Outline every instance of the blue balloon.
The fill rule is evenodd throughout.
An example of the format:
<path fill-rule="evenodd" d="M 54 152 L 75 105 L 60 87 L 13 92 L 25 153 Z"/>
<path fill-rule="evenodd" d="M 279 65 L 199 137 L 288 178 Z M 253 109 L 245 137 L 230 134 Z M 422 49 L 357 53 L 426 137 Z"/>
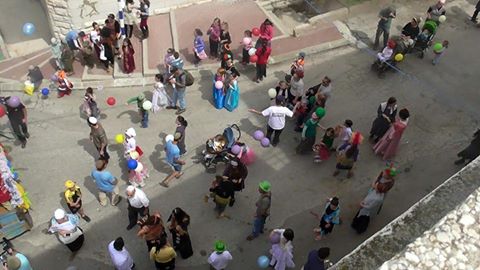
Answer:
<path fill-rule="evenodd" d="M 27 23 L 25 23 L 22 28 L 24 34 L 28 36 L 32 35 L 35 31 L 35 25 L 29 22 Z"/>
<path fill-rule="evenodd" d="M 20 175 L 16 172 L 13 173 L 13 178 L 16 180 L 18 180 L 19 176 Z"/>
<path fill-rule="evenodd" d="M 138 164 L 139 163 L 135 160 L 131 159 L 127 161 L 127 167 L 131 170 L 135 170 L 137 168 Z"/>
<path fill-rule="evenodd" d="M 270 261 L 268 257 L 264 255 L 263 255 L 259 257 L 258 256 L 257 262 L 258 266 L 263 269 L 268 268 L 269 266 Z"/>
<path fill-rule="evenodd" d="M 49 89 L 47 88 L 43 88 L 41 91 L 42 95 L 47 96 L 49 93 Z"/>
<path fill-rule="evenodd" d="M 11 161 L 9 160 L 7 160 L 7 165 L 10 169 L 11 167 Z"/>

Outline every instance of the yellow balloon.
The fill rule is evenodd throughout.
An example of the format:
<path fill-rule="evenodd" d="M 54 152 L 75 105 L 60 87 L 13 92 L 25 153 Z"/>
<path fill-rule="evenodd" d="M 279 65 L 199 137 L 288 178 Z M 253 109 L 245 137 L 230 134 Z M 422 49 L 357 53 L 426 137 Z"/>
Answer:
<path fill-rule="evenodd" d="M 115 141 L 118 145 L 119 144 L 123 143 L 124 139 L 124 135 L 122 134 L 118 134 L 116 135 L 115 136 Z"/>
<path fill-rule="evenodd" d="M 395 57 L 395 61 L 399 62 L 403 60 L 404 56 L 403 55 L 399 53 L 400 54 L 396 54 Z"/>

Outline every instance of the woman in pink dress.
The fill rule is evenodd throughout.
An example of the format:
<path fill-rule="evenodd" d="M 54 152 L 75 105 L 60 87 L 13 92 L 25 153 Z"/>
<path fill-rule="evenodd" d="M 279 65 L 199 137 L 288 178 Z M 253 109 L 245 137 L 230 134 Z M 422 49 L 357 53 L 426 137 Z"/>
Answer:
<path fill-rule="evenodd" d="M 134 52 L 135 54 L 131 41 L 127 38 L 125 38 L 123 42 L 122 50 L 123 54 L 123 67 L 124 73 L 128 74 L 132 73 L 135 69 Z"/>
<path fill-rule="evenodd" d="M 399 111 L 399 117 L 396 122 L 392 125 L 382 138 L 374 145 L 373 149 L 376 155 L 383 155 L 383 160 L 390 160 L 396 154 L 402 135 L 404 131 L 407 126 L 409 116 L 409 111 L 405 108 Z"/>

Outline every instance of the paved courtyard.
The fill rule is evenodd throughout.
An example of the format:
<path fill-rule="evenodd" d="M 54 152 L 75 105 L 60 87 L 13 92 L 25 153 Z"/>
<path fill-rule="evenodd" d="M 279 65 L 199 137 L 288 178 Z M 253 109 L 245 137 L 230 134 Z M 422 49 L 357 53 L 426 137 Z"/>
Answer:
<path fill-rule="evenodd" d="M 386 164 L 373 154 L 367 140 L 360 146 L 360 156 L 353 178 L 332 177 L 335 164 L 334 157 L 322 164 L 314 164 L 310 155 L 296 156 L 294 150 L 300 135 L 293 132 L 293 121 L 289 121 L 277 148 L 262 148 L 250 136 L 257 128 L 265 128 L 265 119 L 247 112 L 248 108 L 262 109 L 269 105 L 267 90 L 283 77 L 288 68 L 287 63 L 269 67 L 267 80 L 260 84 L 251 83 L 253 68 L 241 69 L 240 87 L 241 99 L 239 108 L 233 113 L 213 108 L 211 97 L 211 73 L 207 71 L 193 72 L 197 82 L 187 90 L 187 111 L 184 115 L 188 121 L 185 175 L 167 190 L 158 184 L 170 171 L 164 162 L 163 137 L 175 130 L 173 111 L 163 111 L 151 117 L 149 129 L 140 129 L 135 106 L 122 105 L 128 98 L 144 92 L 150 95 L 151 87 L 105 89 L 97 94 L 102 112 L 102 121 L 111 142 L 109 148 L 112 158 L 108 169 L 121 179 L 122 190 L 126 185 L 126 170 L 122 155 L 123 147 L 113 143 L 113 136 L 132 126 L 137 129 L 137 142 L 145 151 L 145 163 L 151 171 L 145 191 L 151 200 L 151 210 L 159 210 L 166 220 L 171 209 L 179 205 L 191 215 L 190 231 L 195 255 L 187 260 L 178 259 L 178 269 L 207 269 L 206 260 L 217 238 L 225 241 L 234 258 L 230 268 L 234 270 L 256 269 L 256 257 L 268 254 L 269 247 L 267 237 L 262 237 L 251 242 L 245 240 L 251 229 L 258 182 L 267 178 L 273 185 L 272 215 L 267 221 L 267 228 L 289 227 L 295 230 L 295 260 L 298 270 L 305 261 L 308 250 L 328 245 L 332 250 L 331 260 L 336 261 L 352 250 L 369 236 L 400 214 L 459 169 L 453 165 L 456 152 L 467 143 L 478 124 L 478 73 L 480 62 L 474 60 L 480 40 L 478 30 L 465 23 L 465 13 L 457 12 L 436 36 L 438 40 L 449 38 L 451 46 L 438 66 L 431 66 L 429 53 L 424 60 L 409 56 L 399 66 L 407 75 L 388 73 L 385 79 L 378 79 L 370 70 L 372 56 L 365 51 L 352 48 L 346 48 L 307 58 L 305 85 L 310 86 L 318 83 L 321 77 L 328 74 L 333 80 L 333 95 L 327 104 L 327 114 L 321 123 L 325 126 L 333 126 L 348 118 L 354 121 L 354 129 L 367 134 L 379 103 L 391 96 L 397 97 L 399 108 L 406 107 L 412 112 L 409 125 L 404 135 L 395 164 L 400 171 L 395 187 L 391 190 L 379 216 L 373 218 L 366 233 L 359 236 L 350 229 L 349 224 L 372 180 Z M 125 231 L 128 220 L 125 199 L 116 207 L 102 207 L 97 203 L 95 187 L 89 176 L 93 165 L 95 149 L 88 139 L 89 129 L 80 115 L 80 106 L 83 99 L 83 92 L 75 92 L 72 96 L 57 100 L 53 94 L 47 99 L 22 97 L 29 109 L 29 121 L 32 136 L 25 150 L 15 145 L 12 152 L 13 162 L 30 194 L 34 209 L 32 213 L 36 225 L 33 231 L 15 240 L 17 248 L 31 258 L 35 269 L 63 269 L 69 265 L 75 265 L 82 269 L 111 269 L 106 245 L 113 239 L 122 235 L 139 269 L 152 269 L 154 264 L 148 259 L 145 242 L 137 238 L 134 231 Z M 202 165 L 193 163 L 197 154 L 203 149 L 207 138 L 221 132 L 226 124 L 237 123 L 242 131 L 242 140 L 256 151 L 258 159 L 250 168 L 245 190 L 238 194 L 235 206 L 226 210 L 232 220 L 216 220 L 212 203 L 205 204 L 202 199 L 214 175 L 206 173 Z M 60 206 L 65 206 L 62 195 L 63 184 L 66 179 L 73 179 L 83 188 L 85 212 L 93 219 L 90 223 L 80 223 L 86 234 L 86 244 L 73 259 L 70 252 L 52 236 L 43 233 L 54 210 Z M 336 227 L 329 237 L 319 243 L 313 240 L 312 229 L 318 222 L 309 214 L 310 210 L 322 211 L 325 200 L 334 195 L 340 198 L 343 224 Z M 350 27 L 371 34 L 362 24 L 375 26 L 375 19 L 365 21 L 352 19 Z M 105 101 L 111 95 L 117 99 L 117 106 L 107 108 Z M 10 130 L 5 117 L 1 125 L 2 130 Z M 2 143 L 10 145 L 14 142 L 2 139 Z"/>

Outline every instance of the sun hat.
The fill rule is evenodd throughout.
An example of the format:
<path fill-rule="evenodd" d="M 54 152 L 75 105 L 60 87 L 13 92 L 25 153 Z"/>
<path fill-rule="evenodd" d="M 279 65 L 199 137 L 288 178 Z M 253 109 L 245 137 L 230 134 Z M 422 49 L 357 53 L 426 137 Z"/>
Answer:
<path fill-rule="evenodd" d="M 226 248 L 224 242 L 219 240 L 215 242 L 215 251 L 220 252 L 226 251 L 225 250 Z"/>
<path fill-rule="evenodd" d="M 57 41 L 58 42 L 56 38 L 52 37 L 54 38 L 51 38 L 51 43 L 55 45 L 56 43 L 57 45 Z"/>
<path fill-rule="evenodd" d="M 71 188 L 75 187 L 75 185 L 74 181 L 70 180 L 66 180 L 65 185 L 66 188 Z"/>
<path fill-rule="evenodd" d="M 265 180 L 266 181 L 263 181 L 259 183 L 259 187 L 262 191 L 267 192 L 269 192 L 271 188 L 271 186 L 270 182 Z"/>
<path fill-rule="evenodd" d="M 54 218 L 57 220 L 63 219 L 64 218 L 66 214 L 64 210 L 62 209 L 59 209 L 55 210 L 54 214 Z"/>

